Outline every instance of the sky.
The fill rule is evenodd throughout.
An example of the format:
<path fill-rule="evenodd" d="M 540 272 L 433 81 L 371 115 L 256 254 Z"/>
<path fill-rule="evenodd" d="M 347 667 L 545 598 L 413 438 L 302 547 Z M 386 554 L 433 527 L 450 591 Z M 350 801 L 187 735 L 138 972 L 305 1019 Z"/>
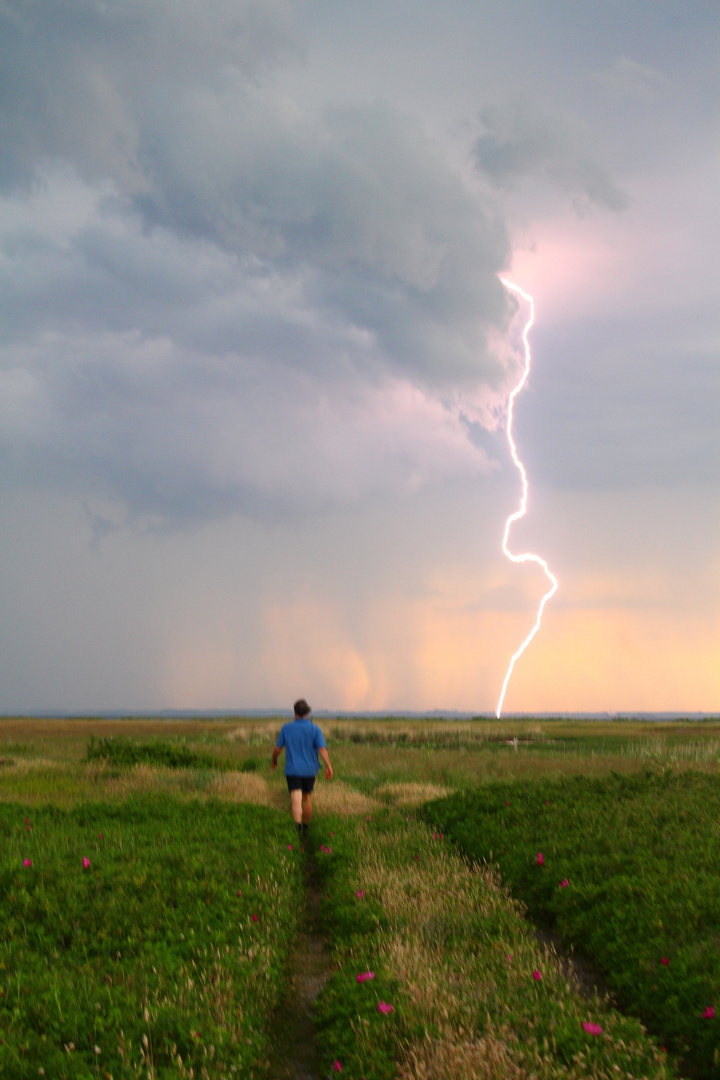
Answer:
<path fill-rule="evenodd" d="M 514 667 L 504 712 L 720 711 L 720 267 L 720 12 L 716 0 L 491 0 L 171 0 L 0 0 L 0 712 L 274 708 L 304 695 L 316 709 L 495 711 L 510 657 L 530 631 L 547 581 L 538 566 L 510 564 L 500 550 L 506 517 L 517 509 L 522 489 L 506 437 L 508 399 L 523 370 L 521 333 L 529 311 L 499 280 L 506 276 L 535 297 L 531 375 L 514 405 L 513 433 L 529 479 L 528 513 L 511 532 L 511 549 L 540 553 L 560 582 L 538 634 Z"/>

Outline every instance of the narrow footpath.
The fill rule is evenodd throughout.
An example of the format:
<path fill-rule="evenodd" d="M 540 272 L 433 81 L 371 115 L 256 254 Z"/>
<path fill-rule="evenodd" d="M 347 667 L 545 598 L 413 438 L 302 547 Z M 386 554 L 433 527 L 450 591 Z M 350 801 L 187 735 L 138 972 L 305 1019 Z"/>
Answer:
<path fill-rule="evenodd" d="M 290 977 L 287 994 L 277 1014 L 272 1036 L 273 1040 L 267 1080 L 319 1080 L 320 1066 L 313 1025 L 312 1014 L 314 1002 L 331 973 L 330 955 L 320 918 L 320 904 L 321 890 L 314 853 L 306 848 L 305 857 L 305 907 L 300 917 L 299 931 L 290 961 Z"/>

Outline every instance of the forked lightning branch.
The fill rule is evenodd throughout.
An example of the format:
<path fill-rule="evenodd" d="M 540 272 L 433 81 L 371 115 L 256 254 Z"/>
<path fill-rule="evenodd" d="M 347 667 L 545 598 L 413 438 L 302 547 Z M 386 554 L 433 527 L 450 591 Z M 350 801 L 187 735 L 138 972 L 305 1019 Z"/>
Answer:
<path fill-rule="evenodd" d="M 535 623 L 530 632 L 510 660 L 503 684 L 496 715 L 500 717 L 507 688 L 515 664 L 539 630 L 545 605 L 558 589 L 558 582 L 543 558 L 536 554 L 529 552 L 514 554 L 509 550 L 508 541 L 512 525 L 526 514 L 528 495 L 528 483 L 525 469 L 518 455 L 512 432 L 513 412 L 515 399 L 524 386 L 530 371 L 531 354 L 528 339 L 529 332 L 534 322 L 534 302 L 532 297 L 521 288 L 507 279 L 501 278 L 502 283 L 510 290 L 520 295 L 530 306 L 529 318 L 524 327 L 522 338 L 524 349 L 524 367 L 521 379 L 510 394 L 507 417 L 507 435 L 512 458 L 521 475 L 522 487 L 522 495 L 519 509 L 508 517 L 505 527 L 502 548 L 505 555 L 514 563 L 532 562 L 541 566 L 551 586 L 540 601 Z"/>

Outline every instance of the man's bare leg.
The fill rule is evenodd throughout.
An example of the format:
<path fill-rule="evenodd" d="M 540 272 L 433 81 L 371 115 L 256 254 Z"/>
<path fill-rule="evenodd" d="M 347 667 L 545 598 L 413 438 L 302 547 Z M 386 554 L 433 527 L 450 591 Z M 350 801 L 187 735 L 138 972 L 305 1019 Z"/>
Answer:
<path fill-rule="evenodd" d="M 311 793 L 302 793 L 302 823 L 305 827 L 309 824 L 312 814 L 312 798 Z"/>
<path fill-rule="evenodd" d="M 300 827 L 303 820 L 303 813 L 304 799 L 305 797 L 300 789 L 295 789 L 290 792 L 291 802 L 291 810 L 293 818 L 297 826 Z"/>

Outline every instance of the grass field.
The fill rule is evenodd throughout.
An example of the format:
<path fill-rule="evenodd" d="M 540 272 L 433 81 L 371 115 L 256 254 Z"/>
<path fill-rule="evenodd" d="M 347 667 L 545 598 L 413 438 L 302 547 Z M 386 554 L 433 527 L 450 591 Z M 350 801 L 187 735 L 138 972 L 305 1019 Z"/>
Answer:
<path fill-rule="evenodd" d="M 0 719 L 0 1075 L 11 1077 L 263 1077 L 311 867 L 323 882 L 322 917 L 330 942 L 327 983 L 314 1014 L 323 1077 L 339 1070 L 352 1077 L 578 1076 L 720 1076 L 717 1028 L 720 859 L 715 858 L 720 804 L 720 722 L 651 724 L 637 722 L 330 720 L 323 723 L 337 777 L 331 784 L 317 782 L 312 840 L 301 853 L 288 814 L 284 778 L 267 767 L 279 721 L 227 719 L 205 721 Z M 534 935 L 533 918 L 589 959 L 618 1002 L 615 1007 Z M 356 974 L 372 970 L 375 978 L 357 983 Z"/>

